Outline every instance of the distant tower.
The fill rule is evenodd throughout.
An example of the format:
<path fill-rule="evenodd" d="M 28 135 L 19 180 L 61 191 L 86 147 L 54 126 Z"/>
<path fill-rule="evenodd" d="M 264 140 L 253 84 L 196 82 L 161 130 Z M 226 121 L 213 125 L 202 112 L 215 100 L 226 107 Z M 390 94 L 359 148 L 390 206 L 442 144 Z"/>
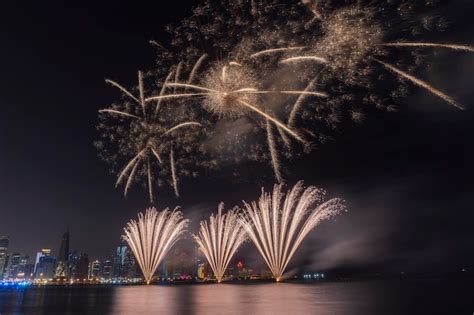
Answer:
<path fill-rule="evenodd" d="M 7 236 L 0 236 L 0 280 L 2 280 L 3 279 L 6 272 L 8 258 L 7 254 L 9 243 L 9 237 Z"/>
<path fill-rule="evenodd" d="M 59 279 L 68 279 L 69 277 L 69 268 L 68 264 L 69 254 L 69 231 L 66 231 L 63 235 L 60 249 L 59 254 L 57 258 L 57 264 L 55 272 L 54 278 Z"/>

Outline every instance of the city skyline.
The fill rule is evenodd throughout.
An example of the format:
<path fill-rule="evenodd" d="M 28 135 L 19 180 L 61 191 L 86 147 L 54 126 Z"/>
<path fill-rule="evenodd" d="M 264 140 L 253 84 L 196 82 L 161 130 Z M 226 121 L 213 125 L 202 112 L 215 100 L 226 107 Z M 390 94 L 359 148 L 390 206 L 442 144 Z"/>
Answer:
<path fill-rule="evenodd" d="M 118 245 L 107 258 L 101 260 L 90 258 L 87 253 L 74 250 L 66 252 L 68 246 L 69 236 L 67 231 L 61 236 L 59 250 L 54 250 L 47 248 L 43 248 L 37 252 L 35 257 L 28 256 L 8 248 L 7 236 L 0 236 L 0 254 L 6 252 L 7 261 L 0 273 L 0 282 L 17 282 L 22 283 L 26 281 L 31 284 L 41 285 L 90 284 L 125 284 L 142 282 L 141 271 L 130 248 L 125 244 Z M 178 245 L 167 255 L 154 274 L 161 281 L 207 281 L 215 279 L 214 273 L 203 255 L 182 246 Z M 224 274 L 226 279 L 272 279 L 272 274 L 265 266 L 258 264 L 250 265 L 240 257 L 230 259 L 230 264 Z M 304 280 L 324 280 L 325 274 L 320 271 L 302 270 L 300 277 Z M 57 258 L 67 254 L 67 258 Z"/>

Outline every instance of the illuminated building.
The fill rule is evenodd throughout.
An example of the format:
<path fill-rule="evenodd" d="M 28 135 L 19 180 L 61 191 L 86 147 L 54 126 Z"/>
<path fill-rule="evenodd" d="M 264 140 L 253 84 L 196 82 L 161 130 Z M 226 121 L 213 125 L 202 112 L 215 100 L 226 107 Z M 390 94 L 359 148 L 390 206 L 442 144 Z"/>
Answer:
<path fill-rule="evenodd" d="M 80 255 L 78 251 L 76 250 L 72 251 L 71 251 L 68 256 L 68 265 L 69 269 L 68 272 L 69 278 L 73 279 L 75 278 L 74 274 L 76 266 L 77 263 L 80 257 Z"/>
<path fill-rule="evenodd" d="M 106 280 L 110 280 L 112 278 L 113 270 L 113 263 L 111 260 L 107 260 L 103 262 L 102 268 L 101 277 Z"/>
<path fill-rule="evenodd" d="M 306 280 L 324 280 L 326 276 L 325 275 L 324 273 L 316 272 L 309 272 L 304 274 L 303 275 L 303 279 Z"/>
<path fill-rule="evenodd" d="M 7 269 L 8 259 L 7 250 L 8 252 L 9 241 L 9 237 L 7 236 L 0 236 L 0 280 L 2 280 L 3 279 Z"/>
<path fill-rule="evenodd" d="M 91 262 L 89 268 L 89 277 L 90 279 L 99 278 L 101 275 L 101 262 L 98 260 L 94 260 L 96 261 Z"/>
<path fill-rule="evenodd" d="M 202 263 L 198 265 L 197 274 L 198 279 L 203 280 L 204 280 L 206 275 L 205 270 L 205 265 L 206 264 Z"/>
<path fill-rule="evenodd" d="M 56 262 L 56 258 L 49 255 L 45 255 L 41 257 L 40 257 L 38 262 L 36 266 L 35 275 L 35 279 L 38 280 L 48 280 L 53 278 L 54 276 Z"/>
<path fill-rule="evenodd" d="M 113 258 L 113 278 L 118 279 L 133 278 L 135 275 L 135 262 L 132 253 L 126 245 L 121 245 L 123 246 L 118 246 L 115 254 Z"/>
<path fill-rule="evenodd" d="M 29 274 L 31 270 L 29 267 L 28 260 L 29 262 L 29 256 L 25 255 L 26 256 L 21 256 L 19 261 L 18 268 L 14 277 L 20 279 L 25 279 L 29 277 Z"/>
<path fill-rule="evenodd" d="M 7 278 L 13 279 L 16 278 L 20 267 L 21 254 L 19 253 L 13 253 L 10 258 L 9 268 L 8 269 Z"/>
<path fill-rule="evenodd" d="M 36 274 L 37 268 L 41 257 L 46 257 L 51 255 L 51 249 L 43 249 L 39 252 L 37 252 L 35 263 L 34 269 L 34 273 Z"/>
<path fill-rule="evenodd" d="M 63 234 L 63 235 L 60 248 L 59 255 L 58 255 L 56 268 L 54 278 L 59 279 L 68 279 L 69 277 L 69 262 L 68 264 L 69 258 L 69 233 L 68 231 Z"/>
<path fill-rule="evenodd" d="M 77 280 L 86 281 L 84 280 L 88 278 L 88 273 L 89 261 L 88 254 L 84 253 L 79 256 L 79 257 L 74 266 L 73 272 L 72 277 L 73 275 L 73 279 Z"/>

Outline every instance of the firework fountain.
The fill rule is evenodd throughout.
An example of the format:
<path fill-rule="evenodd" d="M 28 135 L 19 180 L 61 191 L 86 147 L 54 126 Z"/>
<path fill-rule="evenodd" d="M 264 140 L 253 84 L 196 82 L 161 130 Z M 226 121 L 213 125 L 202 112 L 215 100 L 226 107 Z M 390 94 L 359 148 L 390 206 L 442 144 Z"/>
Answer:
<path fill-rule="evenodd" d="M 146 210 L 145 214 L 141 213 L 138 214 L 138 221 L 132 219 L 124 228 L 124 234 L 122 237 L 127 243 L 133 252 L 136 259 L 142 271 L 144 277 L 147 284 L 149 284 L 155 272 L 163 258 L 178 240 L 185 230 L 188 224 L 188 220 L 184 220 L 180 211 L 175 210 L 170 212 L 167 208 L 159 213 L 154 207 Z"/>
<path fill-rule="evenodd" d="M 265 192 L 262 188 L 262 194 L 257 202 L 244 203 L 245 208 L 241 218 L 241 221 L 253 242 L 269 267 L 276 281 L 281 282 L 286 268 L 300 245 L 309 232 L 323 221 L 331 218 L 345 210 L 343 200 L 336 198 L 325 201 L 325 191 L 312 186 L 305 188 L 300 180 L 285 196 L 282 184 L 275 185 L 272 194 Z"/>
<path fill-rule="evenodd" d="M 200 225 L 200 230 L 198 235 L 194 235 L 194 238 L 198 244 L 200 249 L 204 254 L 213 271 L 218 283 L 222 282 L 225 272 L 230 261 L 240 246 L 246 239 L 246 232 L 239 220 L 237 209 L 233 209 L 224 214 L 224 205 L 222 202 L 218 208 L 217 216 L 211 215 L 208 221 L 202 221 Z"/>

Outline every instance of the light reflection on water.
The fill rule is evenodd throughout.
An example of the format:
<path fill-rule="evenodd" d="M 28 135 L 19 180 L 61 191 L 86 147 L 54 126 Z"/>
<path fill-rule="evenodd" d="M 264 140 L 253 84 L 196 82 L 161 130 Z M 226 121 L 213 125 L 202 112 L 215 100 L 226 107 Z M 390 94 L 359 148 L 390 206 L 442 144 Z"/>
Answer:
<path fill-rule="evenodd" d="M 467 280 L 408 280 L 404 281 L 388 281 L 321 283 L 308 284 L 286 283 L 224 284 L 176 285 L 127 286 L 123 287 L 68 287 L 30 288 L 22 290 L 0 290 L 0 314 L 99 314 L 103 315 L 114 314 L 237 314 L 251 315 L 256 314 L 284 315 L 303 314 L 331 315 L 402 314 L 470 314 L 474 311 L 471 282 Z"/>
<path fill-rule="evenodd" d="M 177 286 L 154 286 L 150 287 L 142 286 L 119 290 L 115 293 L 112 314 L 129 314 L 133 313 L 142 314 L 148 313 L 159 314 L 275 314 L 355 314 L 356 303 L 364 301 L 363 290 L 352 290 L 352 296 L 346 296 L 343 291 L 336 295 L 330 287 L 335 284 L 313 285 L 278 283 L 267 284 L 245 285 L 228 284 Z"/>

